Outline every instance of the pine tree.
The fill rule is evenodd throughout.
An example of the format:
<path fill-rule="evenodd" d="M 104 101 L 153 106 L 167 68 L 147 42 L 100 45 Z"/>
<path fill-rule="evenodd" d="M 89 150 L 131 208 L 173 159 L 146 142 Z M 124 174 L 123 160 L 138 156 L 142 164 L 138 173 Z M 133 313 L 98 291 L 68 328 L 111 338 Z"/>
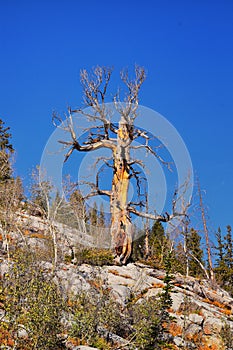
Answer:
<path fill-rule="evenodd" d="M 186 255 L 185 255 L 183 242 L 178 242 L 174 250 L 173 263 L 173 271 L 181 273 L 183 275 L 187 275 L 187 266 Z"/>
<path fill-rule="evenodd" d="M 101 227 L 105 227 L 105 215 L 103 203 L 101 203 L 98 217 L 98 226 Z"/>
<path fill-rule="evenodd" d="M 37 215 L 44 217 L 45 217 L 49 214 L 48 212 L 50 208 L 50 202 L 51 198 L 50 194 L 52 187 L 52 185 L 47 181 L 36 182 L 36 178 L 35 180 L 31 187 L 31 200 L 32 206 L 31 204 L 32 210 L 32 214 Z"/>
<path fill-rule="evenodd" d="M 228 268 L 226 264 L 225 254 L 226 254 L 225 248 L 226 250 L 225 236 L 223 239 L 222 235 L 220 227 L 219 227 L 217 232 L 216 235 L 217 242 L 217 246 L 215 246 L 215 250 L 217 250 L 216 256 L 217 255 L 215 271 L 216 275 L 216 279 L 219 284 L 223 287 L 226 282 L 228 278 L 227 276 L 228 272 Z"/>
<path fill-rule="evenodd" d="M 0 149 L 3 151 L 8 151 L 9 153 L 13 153 L 14 151 L 12 144 L 10 142 L 11 137 L 12 137 L 11 133 L 9 133 L 10 127 L 5 127 L 4 125 L 5 123 L 0 118 Z"/>
<path fill-rule="evenodd" d="M 221 284 L 223 288 L 227 290 L 232 296 L 233 294 L 233 248 L 232 233 L 231 226 L 229 225 L 225 228 L 227 228 L 227 233 L 225 237 L 224 238 L 224 247 L 225 251 L 224 258 L 224 264 L 225 262 L 224 270 L 222 269 L 220 277 Z"/>
<path fill-rule="evenodd" d="M 5 181 L 11 178 L 12 174 L 12 170 L 10 162 L 10 158 L 14 151 L 12 144 L 10 142 L 11 137 L 12 137 L 9 131 L 10 129 L 9 127 L 5 127 L 4 124 L 5 124 L 0 118 L 0 181 Z"/>
<path fill-rule="evenodd" d="M 222 239 L 223 239 L 221 231 L 221 229 L 219 226 L 217 233 L 216 232 L 216 237 L 218 245 L 214 247 L 217 251 L 216 255 L 217 255 L 218 258 L 216 260 L 217 266 L 223 265 L 221 264 L 224 263 L 224 244 Z"/>
<path fill-rule="evenodd" d="M 86 222 L 88 218 L 87 212 L 84 199 L 80 191 L 78 190 L 76 190 L 71 193 L 69 200 L 70 203 L 73 211 L 74 211 L 76 218 L 78 218 L 83 220 Z"/>
<path fill-rule="evenodd" d="M 203 270 L 201 267 L 202 264 L 204 267 L 203 255 L 203 251 L 201 247 L 201 238 L 197 231 L 192 228 L 191 229 L 187 238 L 187 249 L 190 257 L 189 260 L 189 270 L 191 275 L 195 277 L 204 275 L 203 274 Z"/>
<path fill-rule="evenodd" d="M 97 226 L 98 220 L 98 214 L 97 216 L 98 212 L 97 204 L 98 203 L 94 202 L 93 207 L 90 209 L 89 220 L 91 226 Z"/>
<path fill-rule="evenodd" d="M 228 224 L 227 229 L 227 233 L 225 237 L 225 248 L 226 252 L 225 257 L 226 266 L 230 269 L 232 269 L 233 267 L 233 244 L 231 231 L 232 231 L 230 224 L 229 226 Z"/>
<path fill-rule="evenodd" d="M 150 231 L 149 238 L 149 244 L 150 256 L 156 259 L 160 265 L 162 267 L 163 267 L 166 256 L 166 254 L 168 246 L 168 240 L 166 236 L 165 235 L 164 229 L 161 223 L 159 222 L 155 222 L 152 227 Z"/>

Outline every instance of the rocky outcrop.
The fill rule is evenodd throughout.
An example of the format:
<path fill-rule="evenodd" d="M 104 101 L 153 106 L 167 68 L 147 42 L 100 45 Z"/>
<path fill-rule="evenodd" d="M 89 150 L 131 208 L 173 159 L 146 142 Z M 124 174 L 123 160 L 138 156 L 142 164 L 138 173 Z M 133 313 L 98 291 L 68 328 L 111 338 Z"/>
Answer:
<path fill-rule="evenodd" d="M 232 314 L 233 300 L 228 293 L 217 287 L 213 289 L 207 281 L 199 280 L 191 277 L 185 278 L 179 275 L 175 275 L 173 281 L 173 288 L 171 295 L 173 302 L 171 309 L 169 311 L 173 319 L 167 331 L 173 336 L 176 345 L 178 349 L 185 349 L 188 345 L 200 342 L 207 344 L 218 344 L 218 349 L 224 349 L 220 335 L 222 329 L 227 323 L 233 330 L 233 321 Z M 126 266 L 109 266 L 97 267 L 84 264 L 80 266 L 61 263 L 57 268 L 54 276 L 54 280 L 59 286 L 63 294 L 70 298 L 82 292 L 88 293 L 95 282 L 96 292 L 98 292 L 98 284 L 101 284 L 102 288 L 108 288 L 113 299 L 123 307 L 128 303 L 132 296 L 138 300 L 143 299 L 147 299 L 160 293 L 164 285 L 163 281 L 165 273 L 141 264 L 131 263 Z M 9 265 L 3 260 L 0 265 L 1 278 L 8 271 Z M 49 273 L 52 269 L 52 264 L 45 262 L 42 267 Z M 75 347 L 71 349 L 92 349 L 87 347 Z"/>
<path fill-rule="evenodd" d="M 203 347 L 222 350 L 231 348 L 225 346 L 221 334 L 228 325 L 226 337 L 232 337 L 233 327 L 233 300 L 227 292 L 221 289 L 216 285 L 212 285 L 207 281 L 175 274 L 173 278 L 173 288 L 171 294 L 173 303 L 169 311 L 172 320 L 168 326 L 167 332 L 172 338 L 177 349 L 199 349 Z M 93 293 L 93 285 L 96 294 L 100 287 L 109 291 L 110 297 L 118 303 L 121 309 L 125 308 L 127 304 L 132 298 L 138 302 L 158 295 L 164 286 L 165 272 L 139 263 L 130 263 L 126 266 L 92 266 L 85 264 L 79 266 L 71 263 L 59 263 L 54 271 L 52 264 L 45 260 L 41 265 L 46 273 L 52 275 L 54 281 L 59 287 L 63 295 L 69 300 L 81 293 Z M 41 248 L 45 245 L 45 239 L 39 237 L 45 230 L 45 223 L 39 219 L 35 219 L 28 234 L 30 246 Z M 62 234 L 58 235 L 60 250 L 65 254 L 69 253 L 69 247 L 65 242 L 69 241 L 75 246 L 77 238 L 72 238 L 74 233 L 63 227 L 62 231 L 66 233 L 62 239 Z M 110 333 L 103 329 L 98 329 L 99 333 L 123 349 L 127 350 L 126 341 L 115 334 Z M 8 263 L 5 256 L 0 257 L 0 278 L 4 278 L 12 266 L 12 262 Z M 67 341 L 67 349 L 76 350 L 90 350 L 95 348 L 74 345 Z M 65 316 L 63 321 L 67 328 L 72 325 L 72 320 Z M 18 240 L 19 245 L 24 243 L 22 237 L 12 234 L 13 239 Z M 19 336 L 26 337 L 26 331 L 22 325 Z M 0 308 L 0 318 L 4 320 L 4 310 Z M 24 220 L 30 220 L 27 216 Z"/>
<path fill-rule="evenodd" d="M 225 349 L 220 336 L 221 331 L 227 323 L 233 331 L 233 323 L 232 312 L 233 300 L 228 293 L 217 287 L 213 289 L 207 281 L 199 280 L 191 277 L 185 278 L 178 274 L 174 276 L 173 283 L 174 286 L 171 295 L 173 302 L 171 309 L 168 310 L 173 319 L 167 331 L 173 336 L 176 345 L 178 349 L 184 349 L 189 348 L 198 349 L 195 345 L 200 343 L 217 346 L 217 350 Z M 155 270 L 147 266 L 135 263 L 131 263 L 126 266 L 109 266 L 97 267 L 84 264 L 80 266 L 61 264 L 57 270 L 55 279 L 62 289 L 65 294 L 74 296 L 76 294 L 85 291 L 87 294 L 96 279 L 105 288 L 110 289 L 110 294 L 114 300 L 124 307 L 132 297 L 137 298 L 138 300 L 154 296 L 161 292 L 164 285 L 163 281 L 165 274 L 163 271 Z"/>

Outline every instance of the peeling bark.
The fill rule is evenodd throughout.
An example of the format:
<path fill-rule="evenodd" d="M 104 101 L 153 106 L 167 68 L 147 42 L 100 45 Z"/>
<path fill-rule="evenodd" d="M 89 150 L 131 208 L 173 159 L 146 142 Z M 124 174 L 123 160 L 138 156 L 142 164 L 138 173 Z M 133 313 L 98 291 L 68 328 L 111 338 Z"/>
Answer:
<path fill-rule="evenodd" d="M 117 137 L 117 145 L 116 152 L 114 152 L 114 172 L 112 184 L 112 193 L 110 201 L 112 218 L 111 225 L 112 246 L 115 250 L 116 262 L 125 264 L 131 254 L 133 234 L 133 228 L 127 208 L 128 200 L 128 192 L 130 177 L 130 168 L 129 164 L 130 158 L 129 141 L 130 139 L 127 125 L 125 123 L 122 116 L 119 126 Z"/>
<path fill-rule="evenodd" d="M 134 163 L 143 167 L 143 162 L 137 159 L 131 159 L 130 154 L 130 150 L 143 149 L 151 154 L 170 169 L 170 163 L 165 162 L 149 144 L 150 138 L 146 131 L 135 128 L 134 123 L 137 113 L 139 99 L 138 97 L 141 86 L 145 79 L 145 71 L 143 67 L 135 66 L 135 75 L 134 79 L 130 79 L 127 71 L 121 72 L 121 78 L 128 91 L 123 104 L 120 101 L 118 92 L 114 99 L 114 106 L 120 116 L 119 127 L 115 126 L 111 121 L 111 115 L 108 115 L 108 111 L 105 104 L 105 98 L 112 71 L 112 69 L 104 67 L 96 67 L 90 75 L 85 69 L 81 73 L 81 82 L 83 86 L 84 96 L 84 101 L 87 107 L 91 107 L 92 112 L 87 112 L 81 109 L 73 110 L 69 109 L 66 124 L 65 130 L 69 132 L 71 136 L 71 142 L 59 141 L 69 149 L 65 157 L 65 161 L 69 158 L 73 151 L 86 152 L 93 151 L 102 148 L 107 148 L 111 150 L 113 162 L 113 170 L 112 187 L 110 191 L 99 188 L 99 174 L 97 173 L 95 183 L 83 182 L 90 187 L 90 193 L 84 198 L 87 198 L 98 195 L 105 195 L 110 198 L 111 228 L 112 248 L 115 252 L 116 262 L 125 264 L 131 255 L 133 236 L 133 225 L 131 221 L 130 215 L 135 215 L 152 220 L 167 222 L 176 216 L 184 215 L 176 211 L 176 197 L 173 198 L 171 214 L 158 215 L 149 213 L 147 209 L 145 213 L 137 208 L 145 206 L 141 198 L 140 183 L 138 173 L 133 167 Z M 77 112 L 88 119 L 90 122 L 89 134 L 86 141 L 81 144 L 75 134 L 72 118 L 72 114 Z M 128 203 L 128 197 L 129 185 L 130 181 L 133 177 L 136 179 L 139 199 L 138 203 Z M 144 144 L 136 145 L 132 145 L 132 142 L 138 138 L 144 139 Z M 62 122 L 59 117 L 54 116 L 54 121 L 58 121 Z M 90 123 L 97 121 L 101 124 L 97 126 Z M 148 254 L 148 246 L 146 250 Z"/>

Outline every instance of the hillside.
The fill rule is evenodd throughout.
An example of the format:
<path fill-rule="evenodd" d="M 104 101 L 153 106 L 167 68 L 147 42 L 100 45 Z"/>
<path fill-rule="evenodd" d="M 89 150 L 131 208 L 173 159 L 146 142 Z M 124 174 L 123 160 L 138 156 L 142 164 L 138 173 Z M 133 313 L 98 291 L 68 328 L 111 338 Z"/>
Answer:
<path fill-rule="evenodd" d="M 75 258 L 70 254 L 80 243 L 76 230 L 69 230 L 64 226 L 57 225 L 57 235 L 59 258 L 55 268 L 51 259 L 51 239 L 46 233 L 46 224 L 36 217 L 21 216 L 20 221 L 28 220 L 22 235 L 16 232 L 11 233 L 11 255 L 9 260 L 1 248 L 0 265 L 1 287 L 0 314 L 1 318 L 1 349 L 69 349 L 76 350 L 85 345 L 94 345 L 99 349 L 230 349 L 233 345 L 233 300 L 228 293 L 216 286 L 212 286 L 208 281 L 190 277 L 185 277 L 180 274 L 173 274 L 170 282 L 166 280 L 166 271 L 156 269 L 138 262 L 130 263 L 125 266 L 119 266 L 104 264 L 109 259 L 100 250 L 98 266 L 82 263 L 78 254 Z M 46 341 L 52 334 L 53 338 L 50 343 Z M 49 334 L 43 339 L 43 335 L 47 330 Z M 149 342 L 149 337 L 156 339 Z"/>

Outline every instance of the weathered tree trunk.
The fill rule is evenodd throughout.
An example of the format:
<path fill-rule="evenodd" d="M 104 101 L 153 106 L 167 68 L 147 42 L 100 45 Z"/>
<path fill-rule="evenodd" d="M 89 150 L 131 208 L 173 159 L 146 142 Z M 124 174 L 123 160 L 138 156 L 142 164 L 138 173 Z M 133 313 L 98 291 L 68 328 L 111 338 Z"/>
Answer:
<path fill-rule="evenodd" d="M 199 201 L 201 213 L 202 221 L 204 230 L 206 245 L 209 268 L 210 276 L 211 281 L 214 281 L 215 279 L 213 267 L 211 252 L 211 248 L 209 240 L 209 232 L 207 227 L 207 223 L 205 213 L 202 197 L 201 189 L 199 179 L 198 182 L 198 187 Z"/>
<path fill-rule="evenodd" d="M 150 136 L 147 132 L 136 128 L 134 124 L 137 113 L 139 98 L 139 90 L 146 77 L 144 67 L 135 66 L 135 75 L 133 79 L 130 78 L 127 70 L 121 72 L 121 78 L 127 89 L 127 91 L 124 103 L 120 102 L 119 92 L 114 99 L 114 111 L 116 110 L 121 117 L 118 128 L 112 121 L 112 111 L 109 111 L 105 103 L 105 99 L 112 72 L 111 68 L 97 66 L 90 75 L 85 69 L 81 73 L 81 81 L 84 93 L 84 101 L 89 110 L 81 109 L 71 110 L 69 107 L 64 130 L 69 131 L 71 136 L 71 141 L 58 141 L 70 149 L 65 156 L 66 162 L 75 149 L 79 152 L 85 152 L 94 151 L 100 149 L 107 149 L 112 151 L 114 171 L 111 190 L 101 189 L 99 186 L 99 172 L 96 173 L 96 182 L 86 182 L 90 187 L 90 192 L 85 198 L 102 195 L 108 196 L 110 200 L 112 248 L 115 250 L 116 260 L 120 263 L 126 263 L 131 253 L 133 234 L 133 226 L 130 218 L 130 214 L 136 215 L 151 220 L 167 222 L 178 216 L 182 216 L 185 214 L 177 212 L 176 202 L 177 203 L 176 191 L 173 199 L 172 212 L 171 214 L 166 213 L 162 215 L 153 214 L 148 212 L 148 207 L 146 212 L 137 209 L 138 204 L 141 208 L 142 202 L 140 188 L 140 184 L 136 184 L 139 188 L 137 204 L 128 202 L 128 198 L 129 182 L 133 177 L 138 179 L 137 172 L 133 170 L 133 165 L 136 164 L 143 166 L 143 162 L 138 159 L 130 160 L 130 149 L 143 149 L 156 157 L 164 164 L 169 165 L 157 153 L 155 149 L 149 144 Z M 84 143 L 80 142 L 76 135 L 72 117 L 74 113 L 80 114 L 90 122 L 90 128 L 84 130 L 89 130 L 89 134 Z M 143 143 L 139 145 L 131 145 L 132 141 L 139 138 L 143 139 Z M 54 115 L 53 120 L 55 124 L 63 122 L 59 116 Z M 147 255 L 149 250 L 148 243 L 148 227 L 147 229 L 146 253 Z"/>
<path fill-rule="evenodd" d="M 112 218 L 111 223 L 112 247 L 115 251 L 116 262 L 125 264 L 130 255 L 132 248 L 133 229 L 127 208 L 129 183 L 130 179 L 130 166 L 129 168 L 130 155 L 129 146 L 131 142 L 128 125 L 124 122 L 124 117 L 122 117 L 120 123 L 117 136 L 117 147 L 114 153 L 114 172 L 112 184 L 112 194 L 110 200 Z"/>

